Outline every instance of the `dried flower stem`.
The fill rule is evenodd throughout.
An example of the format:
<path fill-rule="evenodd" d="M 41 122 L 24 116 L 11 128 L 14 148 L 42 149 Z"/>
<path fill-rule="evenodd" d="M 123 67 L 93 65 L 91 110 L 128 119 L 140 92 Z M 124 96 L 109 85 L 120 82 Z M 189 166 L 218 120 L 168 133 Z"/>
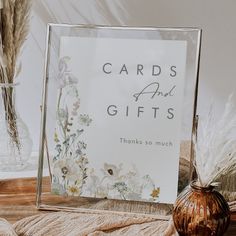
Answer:
<path fill-rule="evenodd" d="M 5 112 L 5 118 L 8 124 L 8 132 L 13 142 L 16 146 L 19 152 L 20 150 L 20 145 L 16 120 L 16 114 L 13 87 L 9 84 L 14 84 L 15 75 L 19 72 L 16 65 L 17 59 L 28 32 L 29 28 L 29 19 L 31 4 L 31 0 L 2 0 L 2 8 L 0 11 L 0 83 L 7 86 L 1 86 Z"/>

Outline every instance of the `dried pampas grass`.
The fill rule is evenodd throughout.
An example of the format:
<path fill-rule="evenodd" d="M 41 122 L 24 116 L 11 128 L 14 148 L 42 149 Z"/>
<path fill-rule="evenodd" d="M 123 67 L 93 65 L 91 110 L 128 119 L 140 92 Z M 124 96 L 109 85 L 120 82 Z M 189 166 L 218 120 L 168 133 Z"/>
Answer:
<path fill-rule="evenodd" d="M 218 181 L 225 175 L 236 172 L 236 111 L 232 101 L 233 96 L 231 95 L 228 100 L 225 106 L 225 109 L 221 117 L 217 122 L 213 115 L 213 109 L 211 108 L 209 113 L 205 120 L 200 120 L 197 138 L 195 136 L 195 166 L 198 177 L 198 180 L 201 186 L 205 187 L 210 185 Z"/>
<path fill-rule="evenodd" d="M 16 66 L 16 62 L 23 44 L 25 40 L 28 33 L 29 27 L 29 19 L 31 4 L 30 0 L 3 0 L 3 7 L 1 10 L 1 23 L 0 27 L 1 41 L 1 47 L 3 54 L 4 60 L 6 64 L 0 66 L 5 67 L 7 73 L 7 77 L 1 74 L 0 79 L 1 83 L 7 82 L 12 83 L 14 82 L 15 74 L 17 70 Z"/>
<path fill-rule="evenodd" d="M 14 84 L 14 80 L 19 71 L 20 66 L 18 67 L 16 66 L 18 57 L 29 30 L 29 20 L 31 5 L 31 0 L 0 0 L 0 62 L 0 80 L 4 104 L 5 114 L 5 118 L 8 124 L 8 132 L 13 142 L 19 150 L 20 146 L 17 129 L 16 118 L 16 113 L 14 105 L 14 101 L 13 90 L 9 85 Z M 8 86 L 4 87 L 4 84 Z"/>

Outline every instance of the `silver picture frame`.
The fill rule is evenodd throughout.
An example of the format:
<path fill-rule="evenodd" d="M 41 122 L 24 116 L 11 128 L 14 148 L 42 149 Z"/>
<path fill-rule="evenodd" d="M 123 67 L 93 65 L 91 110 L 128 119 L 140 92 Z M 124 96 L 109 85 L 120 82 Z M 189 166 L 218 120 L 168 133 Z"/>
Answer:
<path fill-rule="evenodd" d="M 66 211 L 103 213 L 108 211 L 117 214 L 149 214 L 160 219 L 166 220 L 170 218 L 166 216 L 172 209 L 172 204 L 169 204 L 140 201 L 133 201 L 102 198 L 82 197 L 74 196 L 56 195 L 51 192 L 52 174 L 51 168 L 52 162 L 51 148 L 50 145 L 51 133 L 48 135 L 48 119 L 49 115 L 55 116 L 54 111 L 50 105 L 50 96 L 55 98 L 55 93 L 50 91 L 54 86 L 50 86 L 50 81 L 53 79 L 58 61 L 60 50 L 60 37 L 82 37 L 136 39 L 182 40 L 187 42 L 186 69 L 184 95 L 188 112 L 182 116 L 186 118 L 188 137 L 180 148 L 184 158 L 182 158 L 183 163 L 180 163 L 180 170 L 182 165 L 185 172 L 183 183 L 179 180 L 181 186 L 179 190 L 183 189 L 191 179 L 193 171 L 193 159 L 192 136 L 195 131 L 196 125 L 197 96 L 198 92 L 201 40 L 202 30 L 197 28 L 172 28 L 136 27 L 85 25 L 53 24 L 48 24 L 47 32 L 43 86 L 42 101 L 41 127 L 39 153 L 38 174 L 36 202 L 36 207 L 40 210 L 62 210 Z"/>

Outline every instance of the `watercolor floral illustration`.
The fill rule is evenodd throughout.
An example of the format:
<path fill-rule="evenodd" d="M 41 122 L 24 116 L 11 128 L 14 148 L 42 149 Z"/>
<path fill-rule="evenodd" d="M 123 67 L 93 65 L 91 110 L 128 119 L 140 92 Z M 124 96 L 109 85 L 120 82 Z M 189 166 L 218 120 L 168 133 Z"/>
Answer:
<path fill-rule="evenodd" d="M 70 57 L 64 57 L 59 60 L 58 69 L 56 80 L 58 87 L 58 92 L 56 112 L 56 126 L 54 134 L 55 150 L 52 163 L 52 193 L 67 196 L 79 196 L 101 198 L 144 201 L 159 202 L 160 188 L 157 186 L 149 175 L 141 176 L 134 165 L 130 167 L 128 171 L 124 168 L 124 164 L 118 163 L 117 165 L 109 163 L 101 163 L 101 169 L 96 169 L 90 165 L 87 153 L 87 145 L 83 139 L 83 135 L 89 127 L 93 121 L 89 114 L 81 114 L 79 110 L 80 106 L 80 101 L 78 89 L 78 80 L 69 69 Z"/>

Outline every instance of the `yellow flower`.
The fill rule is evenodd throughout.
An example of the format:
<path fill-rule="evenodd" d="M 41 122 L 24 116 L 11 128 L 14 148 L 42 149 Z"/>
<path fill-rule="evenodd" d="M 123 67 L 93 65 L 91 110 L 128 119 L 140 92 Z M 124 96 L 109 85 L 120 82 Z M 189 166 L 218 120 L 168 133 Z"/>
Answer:
<path fill-rule="evenodd" d="M 75 185 L 71 185 L 73 186 L 68 186 L 67 190 L 67 194 L 70 196 L 80 196 L 81 192 L 79 187 Z"/>
<path fill-rule="evenodd" d="M 55 131 L 54 136 L 54 141 L 58 143 L 59 142 L 58 135 Z"/>
<path fill-rule="evenodd" d="M 160 193 L 160 188 L 158 187 L 159 188 L 154 188 L 151 194 L 149 195 L 153 198 L 158 198 Z"/>

